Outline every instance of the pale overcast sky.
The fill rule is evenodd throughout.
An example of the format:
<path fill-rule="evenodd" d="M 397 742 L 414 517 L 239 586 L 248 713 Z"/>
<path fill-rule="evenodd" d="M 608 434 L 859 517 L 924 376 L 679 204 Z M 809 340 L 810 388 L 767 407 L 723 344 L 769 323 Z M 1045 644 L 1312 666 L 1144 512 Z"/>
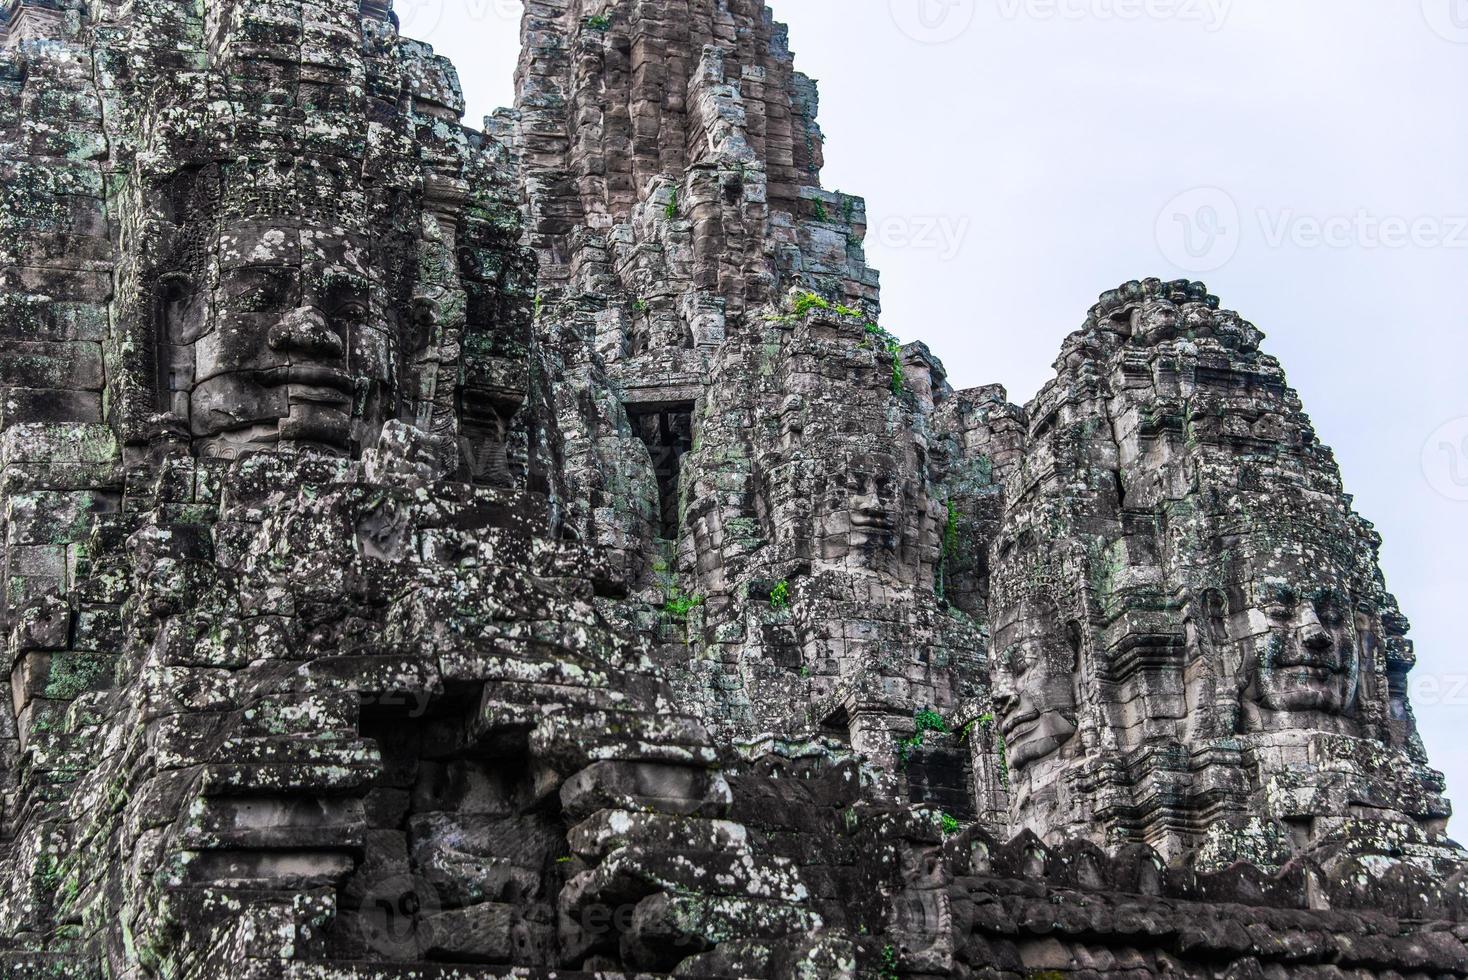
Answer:
<path fill-rule="evenodd" d="M 777 17 L 789 23 L 798 68 L 821 81 L 828 187 L 866 196 L 872 220 L 868 259 L 883 272 L 884 325 L 902 338 L 928 341 L 960 387 L 1000 381 L 1022 402 L 1047 379 L 1060 344 L 1100 292 L 1134 277 L 1194 275 L 1268 334 L 1267 349 L 1281 358 L 1324 440 L 1335 448 L 1359 510 L 1383 531 L 1385 574 L 1411 620 L 1421 662 L 1415 680 L 1417 710 L 1432 757 L 1468 808 L 1468 661 L 1460 648 L 1468 621 L 1468 303 L 1468 112 L 1468 0 L 773 0 Z M 473 119 L 511 101 L 520 5 L 514 0 L 397 0 L 408 32 L 457 61 Z"/>

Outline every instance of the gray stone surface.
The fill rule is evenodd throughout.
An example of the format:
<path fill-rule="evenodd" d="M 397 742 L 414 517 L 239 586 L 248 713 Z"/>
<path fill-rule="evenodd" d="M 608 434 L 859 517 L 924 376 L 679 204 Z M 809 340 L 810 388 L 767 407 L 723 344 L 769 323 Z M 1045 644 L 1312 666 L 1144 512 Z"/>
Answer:
<path fill-rule="evenodd" d="M 1365 523 L 1258 331 L 1193 282 L 1136 281 L 1103 295 L 1030 406 L 1011 405 L 1000 386 L 955 392 L 933 352 L 889 333 L 863 252 L 864 202 L 822 188 L 816 85 L 794 70 L 785 30 L 754 0 L 528 0 L 516 106 L 468 129 L 454 67 L 399 31 L 386 0 L 9 0 L 0 7 L 0 612 L 10 667 L 0 725 L 0 976 L 196 980 L 466 980 L 491 977 L 918 978 L 1468 976 L 1466 855 L 1445 836 L 1450 809 L 1415 731 L 1406 682 L 1413 651 Z"/>

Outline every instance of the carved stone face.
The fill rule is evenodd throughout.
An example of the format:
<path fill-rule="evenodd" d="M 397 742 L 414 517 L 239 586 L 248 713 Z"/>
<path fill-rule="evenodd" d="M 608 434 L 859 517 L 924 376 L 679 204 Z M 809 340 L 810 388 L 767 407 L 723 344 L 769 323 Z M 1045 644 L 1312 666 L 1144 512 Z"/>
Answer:
<path fill-rule="evenodd" d="M 219 258 L 210 275 L 207 329 L 193 342 L 194 384 L 189 401 L 190 425 L 201 455 L 233 456 L 288 444 L 345 452 L 376 433 L 392 410 L 397 370 L 396 345 L 383 316 L 363 250 L 344 233 L 275 228 L 260 222 L 240 221 L 227 226 L 221 236 Z"/>
<path fill-rule="evenodd" d="M 815 502 L 816 556 L 823 561 L 852 568 L 890 574 L 905 581 L 915 578 L 926 538 L 933 535 L 927 495 L 921 492 L 917 479 L 905 474 L 894 456 L 883 453 L 847 456 L 832 464 L 826 478 L 824 494 Z"/>
<path fill-rule="evenodd" d="M 1008 764 L 1017 772 L 1059 751 L 1076 733 L 1078 668 L 1076 651 L 1065 632 L 1053 602 L 1028 598 L 1021 601 L 1017 617 L 997 633 L 993 696 L 997 723 L 1006 742 Z"/>
<path fill-rule="evenodd" d="M 1177 305 L 1165 300 L 1151 300 L 1134 312 L 1133 335 L 1138 342 L 1148 345 L 1160 343 L 1175 338 L 1182 320 L 1182 315 Z"/>
<path fill-rule="evenodd" d="M 1264 633 L 1257 638 L 1256 679 L 1250 690 L 1259 704 L 1270 712 L 1290 714 L 1309 712 L 1341 716 L 1354 707 L 1359 682 L 1360 658 L 1353 613 L 1347 592 L 1333 584 L 1303 579 L 1296 581 L 1273 579 L 1262 582 L 1255 590 L 1255 616 L 1262 618 Z"/>

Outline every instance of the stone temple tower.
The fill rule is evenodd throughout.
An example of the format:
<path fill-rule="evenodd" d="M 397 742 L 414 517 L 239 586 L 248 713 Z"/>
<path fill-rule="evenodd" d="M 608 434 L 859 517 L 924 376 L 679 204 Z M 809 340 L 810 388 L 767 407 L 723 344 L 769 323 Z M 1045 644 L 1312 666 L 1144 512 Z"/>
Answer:
<path fill-rule="evenodd" d="M 1468 976 L 1468 870 L 1406 696 L 1413 646 L 1376 561 L 1378 543 L 1258 330 L 1196 283 L 1139 280 L 1107 293 L 1063 347 L 1055 380 L 1023 408 L 994 386 L 956 392 L 935 355 L 882 317 L 861 199 L 822 188 L 816 83 L 796 71 L 785 28 L 754 0 L 527 0 L 516 105 L 469 129 L 454 66 L 401 31 L 388 0 L 12 0 L 0 5 L 0 562 L 0 977 L 18 980 L 500 980 L 504 978 L 1359 978 Z"/>

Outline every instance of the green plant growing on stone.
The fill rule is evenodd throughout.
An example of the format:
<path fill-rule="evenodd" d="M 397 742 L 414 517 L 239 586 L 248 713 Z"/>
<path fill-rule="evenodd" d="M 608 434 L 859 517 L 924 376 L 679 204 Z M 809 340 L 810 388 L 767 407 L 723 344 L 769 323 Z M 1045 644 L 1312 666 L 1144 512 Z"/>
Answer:
<path fill-rule="evenodd" d="M 44 692 L 46 697 L 57 700 L 71 700 L 93 687 L 113 666 L 111 660 L 96 654 L 58 655 L 53 658 L 47 685 Z"/>
<path fill-rule="evenodd" d="M 899 757 L 905 763 L 910 757 L 912 751 L 923 746 L 928 732 L 943 734 L 949 734 L 948 725 L 937 711 L 925 708 L 914 716 L 915 730 L 914 734 L 898 741 Z"/>
<path fill-rule="evenodd" d="M 829 302 L 815 293 L 806 292 L 798 295 L 794 303 L 793 312 L 798 317 L 802 317 L 814 309 L 828 310 L 832 307 Z"/>
<path fill-rule="evenodd" d="M 941 813 L 939 816 L 939 825 L 944 836 L 951 836 L 959 832 L 962 826 L 959 820 L 947 813 Z"/>
<path fill-rule="evenodd" d="M 697 594 L 689 595 L 684 595 L 679 591 L 675 589 L 673 593 L 667 600 L 664 607 L 665 612 L 677 618 L 686 618 L 691 610 L 705 603 L 705 597 Z"/>
<path fill-rule="evenodd" d="M 879 980 L 900 980 L 898 952 L 893 945 L 887 944 L 882 950 L 878 973 Z"/>
<path fill-rule="evenodd" d="M 813 214 L 816 220 L 822 222 L 828 222 L 829 216 L 825 204 L 821 200 L 817 199 L 813 201 Z"/>
<path fill-rule="evenodd" d="M 678 191 L 676 187 L 671 189 L 669 199 L 664 209 L 665 217 L 669 220 L 676 220 L 679 216 L 679 210 Z"/>
<path fill-rule="evenodd" d="M 994 714 L 989 712 L 967 723 L 960 732 L 960 740 L 967 741 L 971 736 L 973 731 L 976 727 L 980 728 L 986 733 L 991 731 L 996 721 Z"/>
<path fill-rule="evenodd" d="M 842 316 L 853 317 L 862 317 L 866 315 L 860 310 L 840 304 L 835 304 L 812 292 L 803 292 L 796 296 L 793 306 L 793 313 L 797 318 L 802 317 L 811 311 L 815 309 L 832 311 Z"/>
<path fill-rule="evenodd" d="M 633 301 L 632 308 L 634 312 L 640 314 L 648 311 L 650 305 L 644 300 L 639 298 Z"/>
<path fill-rule="evenodd" d="M 772 589 L 770 597 L 770 604 L 773 609 L 777 611 L 783 611 L 789 609 L 790 605 L 789 587 L 788 582 L 782 580 Z"/>
<path fill-rule="evenodd" d="M 951 564 L 956 560 L 958 548 L 958 511 L 952 500 L 946 501 L 947 518 L 943 538 L 943 544 L 935 591 L 940 598 L 945 598 Z"/>
<path fill-rule="evenodd" d="M 610 29 L 611 23 L 611 19 L 604 15 L 594 15 L 587 18 L 586 23 L 587 28 L 591 30 L 604 32 Z"/>
<path fill-rule="evenodd" d="M 37 868 L 37 877 L 45 891 L 49 893 L 55 892 L 61 881 L 63 871 L 61 863 L 54 855 L 48 853 L 43 856 Z"/>

